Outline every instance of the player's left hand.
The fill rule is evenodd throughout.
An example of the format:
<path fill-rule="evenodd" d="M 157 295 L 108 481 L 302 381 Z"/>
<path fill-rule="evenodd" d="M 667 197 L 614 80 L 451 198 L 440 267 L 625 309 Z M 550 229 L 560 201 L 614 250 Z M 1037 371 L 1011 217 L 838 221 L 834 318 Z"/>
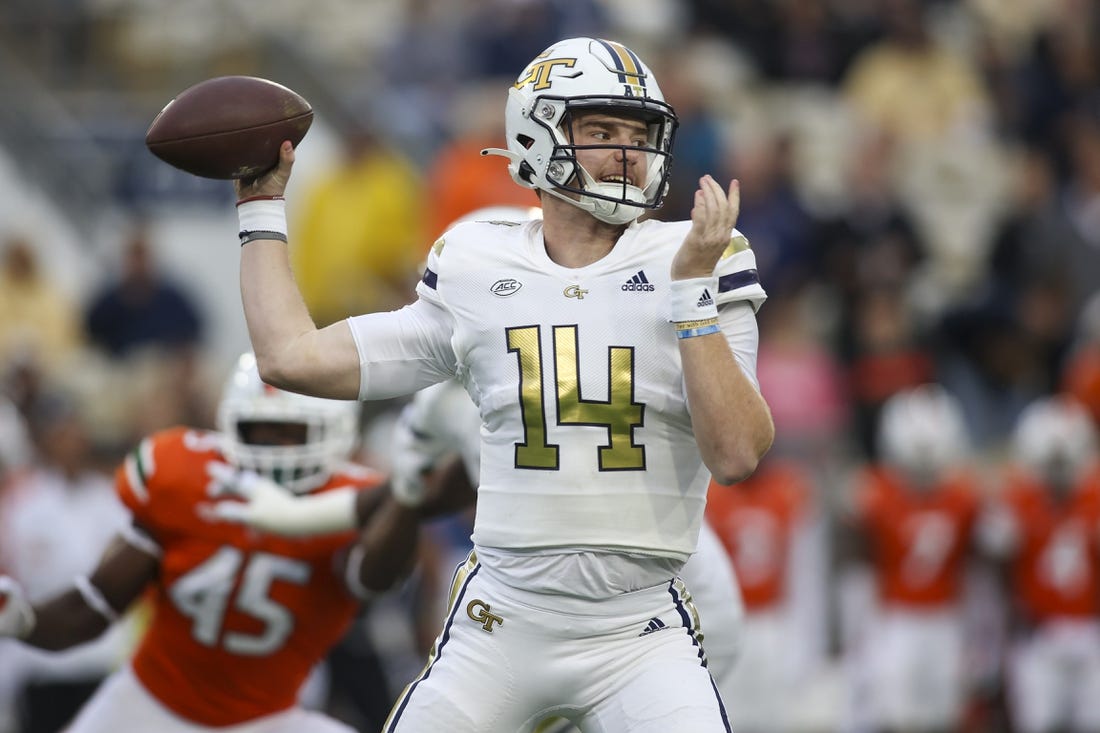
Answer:
<path fill-rule="evenodd" d="M 297 496 L 270 480 L 251 471 L 240 471 L 224 463 L 213 461 L 207 464 L 207 472 L 211 479 L 206 493 L 219 501 L 199 505 L 200 516 L 207 521 L 243 524 L 258 530 L 287 537 L 298 537 L 347 531 L 356 528 L 356 491 L 351 488 L 339 489 L 316 495 Z"/>
<path fill-rule="evenodd" d="M 672 262 L 671 275 L 674 280 L 712 276 L 719 259 L 729 245 L 732 231 L 738 218 L 740 201 L 739 182 L 732 180 L 727 194 L 709 174 L 700 178 L 700 186 L 695 195 L 693 208 L 691 214 L 692 226 Z"/>
<path fill-rule="evenodd" d="M 292 509 L 295 499 L 290 493 L 273 482 L 251 471 L 242 471 L 224 463 L 213 461 L 207 464 L 207 474 L 212 479 L 207 488 L 207 495 L 219 501 L 199 506 L 203 517 L 209 521 L 224 521 L 248 525 L 264 530 L 264 516 L 274 511 L 279 512 Z"/>

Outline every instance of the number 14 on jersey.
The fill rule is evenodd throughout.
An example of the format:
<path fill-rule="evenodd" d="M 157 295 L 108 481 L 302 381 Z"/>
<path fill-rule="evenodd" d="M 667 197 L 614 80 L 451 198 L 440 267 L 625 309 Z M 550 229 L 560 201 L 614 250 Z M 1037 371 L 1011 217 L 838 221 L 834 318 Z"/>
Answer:
<path fill-rule="evenodd" d="M 515 444 L 516 468 L 557 471 L 560 467 L 559 444 L 549 442 L 546 405 L 552 400 L 556 406 L 557 426 L 603 427 L 606 431 L 607 442 L 597 446 L 596 457 L 600 471 L 646 470 L 645 446 L 634 442 L 634 430 L 644 423 L 645 404 L 635 401 L 634 368 L 634 347 L 609 346 L 606 368 L 609 388 L 606 400 L 585 399 L 582 395 L 577 325 L 553 326 L 552 337 L 552 355 L 553 379 L 547 384 L 545 374 L 548 365 L 543 353 L 540 326 L 506 328 L 508 351 L 517 355 L 520 378 L 519 393 L 524 433 L 523 441 Z"/>

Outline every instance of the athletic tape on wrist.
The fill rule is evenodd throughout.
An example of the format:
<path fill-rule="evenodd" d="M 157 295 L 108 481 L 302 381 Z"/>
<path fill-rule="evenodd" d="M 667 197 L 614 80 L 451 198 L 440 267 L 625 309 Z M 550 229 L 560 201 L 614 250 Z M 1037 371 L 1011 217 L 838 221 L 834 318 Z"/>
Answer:
<path fill-rule="evenodd" d="M 718 277 L 707 277 L 678 280 L 672 280 L 670 284 L 669 309 L 669 321 L 675 323 L 714 319 L 719 315 L 715 298 L 718 291 Z"/>
<path fill-rule="evenodd" d="M 267 235 L 262 237 L 252 236 L 247 241 L 259 238 L 276 239 L 287 242 L 287 225 L 285 209 L 285 200 L 281 198 L 266 198 L 252 197 L 238 202 L 237 207 L 240 236 L 243 244 L 249 235 L 260 234 Z"/>

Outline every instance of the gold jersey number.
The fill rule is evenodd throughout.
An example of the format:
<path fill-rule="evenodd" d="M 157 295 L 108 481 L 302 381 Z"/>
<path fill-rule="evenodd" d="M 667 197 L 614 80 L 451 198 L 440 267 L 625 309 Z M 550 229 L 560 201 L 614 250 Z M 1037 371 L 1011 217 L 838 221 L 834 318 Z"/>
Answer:
<path fill-rule="evenodd" d="M 643 424 L 645 405 L 636 401 L 634 395 L 634 347 L 608 346 L 608 374 L 609 394 L 607 400 L 584 399 L 581 392 L 577 325 L 553 327 L 553 358 L 556 378 L 551 389 L 544 389 L 544 361 L 541 342 L 541 326 L 506 328 L 508 352 L 517 354 L 520 377 L 520 406 L 524 428 L 524 440 L 515 444 L 515 463 L 517 468 L 556 471 L 559 467 L 559 446 L 548 441 L 546 400 L 556 400 L 557 425 L 602 427 L 607 430 L 608 442 L 598 447 L 598 463 L 600 471 L 645 470 L 645 447 L 634 442 L 634 429 Z"/>

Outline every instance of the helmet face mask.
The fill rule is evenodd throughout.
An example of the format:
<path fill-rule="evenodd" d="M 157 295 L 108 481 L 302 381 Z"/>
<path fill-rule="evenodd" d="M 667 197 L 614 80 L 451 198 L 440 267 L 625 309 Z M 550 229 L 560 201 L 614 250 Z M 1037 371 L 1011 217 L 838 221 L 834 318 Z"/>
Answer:
<path fill-rule="evenodd" d="M 325 484 L 338 464 L 348 459 L 356 441 L 359 406 L 354 402 L 316 398 L 280 390 L 261 382 L 252 354 L 243 355 L 226 384 L 219 407 L 217 419 L 226 458 L 237 469 L 254 471 L 294 493 L 307 493 Z"/>
<path fill-rule="evenodd" d="M 646 211 L 660 207 L 667 192 L 677 117 L 664 99 L 651 72 L 632 51 L 615 42 L 586 38 L 573 38 L 555 44 L 530 63 L 510 90 L 505 112 L 508 151 L 488 150 L 509 158 L 509 170 L 517 184 L 547 192 L 585 210 L 602 221 L 617 225 L 628 224 Z M 573 139 L 575 123 L 581 116 L 592 113 L 643 121 L 646 126 L 646 139 L 643 145 L 601 144 L 579 144 Z M 623 164 L 622 173 L 613 181 L 599 181 L 578 161 L 578 152 L 597 150 L 617 152 Z M 644 157 L 636 167 L 645 171 L 645 180 L 629 182 L 627 155 Z"/>

